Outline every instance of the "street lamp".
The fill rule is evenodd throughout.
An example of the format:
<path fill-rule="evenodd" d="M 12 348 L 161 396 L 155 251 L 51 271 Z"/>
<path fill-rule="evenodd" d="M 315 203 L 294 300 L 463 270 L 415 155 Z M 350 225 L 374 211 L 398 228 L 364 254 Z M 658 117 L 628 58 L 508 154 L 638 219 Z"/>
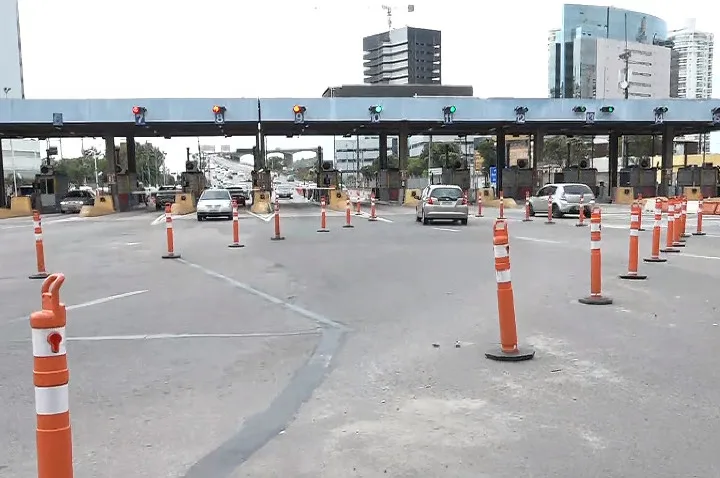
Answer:
<path fill-rule="evenodd" d="M 15 156 L 13 140 L 11 138 L 9 141 L 10 146 L 11 158 L 11 167 L 13 174 L 13 182 L 14 194 L 16 197 L 18 193 L 17 182 L 17 172 L 15 166 Z M 8 95 L 12 88 L 7 86 L 3 88 L 3 92 L 6 100 L 8 99 Z M 0 193 L 5 194 L 5 190 Z"/>

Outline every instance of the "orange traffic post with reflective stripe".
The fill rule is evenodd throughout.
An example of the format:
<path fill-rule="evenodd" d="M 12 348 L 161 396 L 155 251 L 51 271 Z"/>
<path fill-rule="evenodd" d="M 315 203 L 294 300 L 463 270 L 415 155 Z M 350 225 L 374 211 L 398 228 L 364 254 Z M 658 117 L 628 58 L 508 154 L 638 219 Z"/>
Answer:
<path fill-rule="evenodd" d="M 35 210 L 33 212 L 33 219 L 35 243 L 36 261 L 37 273 L 33 274 L 28 277 L 31 279 L 46 279 L 49 275 L 46 270 L 45 261 L 43 237 L 41 218 L 39 211 Z"/>
<path fill-rule="evenodd" d="M 241 248 L 245 245 L 240 243 L 239 218 L 238 204 L 236 200 L 232 200 L 232 243 L 227 246 L 230 248 Z"/>
<path fill-rule="evenodd" d="M 376 200 L 374 190 L 371 194 L 371 200 L 370 215 L 368 219 L 368 220 L 373 222 L 377 221 L 376 208 Z"/>
<path fill-rule="evenodd" d="M 637 203 L 633 203 L 631 206 L 630 233 L 629 238 L 629 245 L 628 268 L 627 273 L 619 276 L 620 279 L 635 280 L 642 280 L 647 279 L 647 276 L 638 273 L 639 259 L 639 246 L 640 216 L 641 206 Z"/>
<path fill-rule="evenodd" d="M 520 361 L 532 359 L 535 353 L 531 348 L 519 348 L 518 344 L 514 300 L 514 293 L 512 287 L 510 271 L 509 238 L 507 221 L 503 219 L 496 219 L 493 228 L 493 239 L 497 288 L 498 311 L 500 334 L 500 347 L 487 352 L 485 356 L 489 359 L 500 361 Z"/>
<path fill-rule="evenodd" d="M 691 234 L 687 233 L 686 227 L 687 225 L 687 209 L 688 201 L 687 197 L 683 196 L 681 198 L 681 215 L 682 227 L 680 233 L 680 240 L 685 243 L 684 238 L 691 237 Z"/>
<path fill-rule="evenodd" d="M 643 198 L 642 194 L 638 194 L 637 204 L 640 206 L 638 212 L 639 223 L 639 227 L 638 230 L 642 232 L 646 231 L 643 227 L 642 223 L 643 207 Z M 632 213 L 632 205 L 631 207 L 631 215 Z"/>
<path fill-rule="evenodd" d="M 552 195 L 548 197 L 548 202 L 547 219 L 544 224 L 556 224 L 553 220 L 553 208 Z"/>
<path fill-rule="evenodd" d="M 667 258 L 660 257 L 661 228 L 662 216 L 662 199 L 656 198 L 655 202 L 654 219 L 652 235 L 651 257 L 642 259 L 645 261 L 643 262 L 654 263 L 658 263 L 667 262 Z"/>
<path fill-rule="evenodd" d="M 586 226 L 585 220 L 584 203 L 584 195 L 580 195 L 579 213 L 578 222 L 576 223 L 576 227 L 582 227 Z"/>
<path fill-rule="evenodd" d="M 675 234 L 675 203 L 673 198 L 668 198 L 667 205 L 667 211 L 664 222 L 666 229 L 666 246 L 660 251 L 664 253 L 672 253 L 681 252 L 674 246 Z"/>
<path fill-rule="evenodd" d="M 682 237 L 682 198 L 674 198 L 674 224 L 673 247 L 677 248 L 680 247 L 685 247 L 684 240 Z"/>
<path fill-rule="evenodd" d="M 478 208 L 475 217 L 483 217 L 482 210 L 482 198 L 480 194 L 478 194 L 477 201 Z"/>
<path fill-rule="evenodd" d="M 579 299 L 579 303 L 590 305 L 608 305 L 614 303 L 611 298 L 602 295 L 602 268 L 601 245 L 601 209 L 596 207 L 591 214 L 590 229 L 591 243 L 591 267 L 590 296 Z"/>
<path fill-rule="evenodd" d="M 174 235 L 173 222 L 171 210 L 171 204 L 166 204 L 165 209 L 166 236 L 167 248 L 167 252 L 161 257 L 164 259 L 177 259 L 181 257 L 180 254 L 175 253 L 174 248 Z"/>
<path fill-rule="evenodd" d="M 284 240 L 286 238 L 281 235 L 280 222 L 280 210 L 279 201 L 276 197 L 274 207 L 274 236 L 270 239 L 276 241 Z"/>
<path fill-rule="evenodd" d="M 64 274 L 51 274 L 44 282 L 42 288 L 42 310 L 32 313 L 30 319 L 33 355 L 33 380 L 35 389 L 37 462 L 38 468 L 38 478 L 73 478 L 72 442 L 68 390 L 69 376 L 66 352 L 66 306 L 59 300 L 60 289 L 65 279 Z"/>
<path fill-rule="evenodd" d="M 325 196 L 321 196 L 320 207 L 321 205 L 321 217 L 320 215 L 321 223 L 320 227 L 317 231 L 318 233 L 322 233 L 329 232 L 329 229 L 327 229 L 326 206 L 326 200 Z"/>
<path fill-rule="evenodd" d="M 361 198 L 359 190 L 357 193 L 356 208 L 356 210 L 355 215 L 360 216 L 362 215 L 361 204 Z"/>
<path fill-rule="evenodd" d="M 693 232 L 692 235 L 699 236 L 703 236 L 707 234 L 703 230 L 703 200 L 702 195 L 699 199 L 698 204 L 697 221 L 696 228 L 696 232 Z"/>
<path fill-rule="evenodd" d="M 345 216 L 346 222 L 344 226 L 343 224 L 343 228 L 354 228 L 354 227 L 351 222 L 351 203 L 349 197 L 346 200 L 346 212 Z"/>
<path fill-rule="evenodd" d="M 523 222 L 528 222 L 532 221 L 531 215 L 530 212 L 531 207 L 530 206 L 530 196 L 529 191 L 526 191 L 525 196 L 525 216 L 523 220 Z"/>
<path fill-rule="evenodd" d="M 498 219 L 505 219 L 504 214 L 504 191 L 500 189 L 499 194 L 499 215 Z"/>

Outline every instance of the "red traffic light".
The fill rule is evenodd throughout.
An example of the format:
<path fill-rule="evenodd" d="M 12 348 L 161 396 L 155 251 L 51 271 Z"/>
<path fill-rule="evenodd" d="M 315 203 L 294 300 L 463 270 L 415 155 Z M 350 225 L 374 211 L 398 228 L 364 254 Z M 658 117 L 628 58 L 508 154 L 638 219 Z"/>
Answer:
<path fill-rule="evenodd" d="M 298 105 L 294 105 L 293 108 L 293 112 L 296 113 L 302 113 L 306 111 L 306 109 L 304 106 Z"/>
<path fill-rule="evenodd" d="M 143 112 L 144 108 L 139 106 L 133 106 L 132 110 L 133 114 L 137 115 Z"/>
<path fill-rule="evenodd" d="M 212 109 L 213 113 L 221 113 L 225 111 L 227 109 L 223 106 L 215 105 Z"/>

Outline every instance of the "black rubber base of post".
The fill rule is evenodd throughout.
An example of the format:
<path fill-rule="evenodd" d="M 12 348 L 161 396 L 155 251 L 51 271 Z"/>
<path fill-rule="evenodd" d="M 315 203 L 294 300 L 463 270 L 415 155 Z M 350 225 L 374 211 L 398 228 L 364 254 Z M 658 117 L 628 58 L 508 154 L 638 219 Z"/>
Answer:
<path fill-rule="evenodd" d="M 508 219 L 507 218 L 503 216 L 499 216 L 495 219 L 502 220 Z"/>
<path fill-rule="evenodd" d="M 181 258 L 181 255 L 179 254 L 172 253 L 170 254 L 166 254 L 161 257 L 164 259 L 177 259 Z"/>
<path fill-rule="evenodd" d="M 509 362 L 516 362 L 529 360 L 534 358 L 535 352 L 532 348 L 518 347 L 517 352 L 509 353 L 505 352 L 498 346 L 485 353 L 485 357 L 491 360 Z"/>
<path fill-rule="evenodd" d="M 680 250 L 673 247 L 671 248 L 665 248 L 660 250 L 660 252 L 665 253 L 679 253 L 680 251 Z"/>
<path fill-rule="evenodd" d="M 532 222 L 533 220 L 529 218 L 525 218 L 527 219 L 523 219 L 522 222 Z"/>
<path fill-rule="evenodd" d="M 49 275 L 47 272 L 41 272 L 29 276 L 28 275 L 29 279 L 45 279 L 50 276 Z"/>
<path fill-rule="evenodd" d="M 578 299 L 579 303 L 587 305 L 610 305 L 614 302 L 611 298 L 604 296 L 589 296 L 584 298 Z"/>
<path fill-rule="evenodd" d="M 556 224 L 556 222 L 554 221 L 545 221 L 544 224 L 551 225 Z"/>
<path fill-rule="evenodd" d="M 237 243 L 233 243 L 228 245 L 228 248 L 239 248 L 246 247 L 244 246 L 246 245 Z"/>
<path fill-rule="evenodd" d="M 587 226 L 587 223 L 576 223 L 575 226 L 578 227 L 583 227 Z"/>
<path fill-rule="evenodd" d="M 364 214 L 360 213 L 357 212 L 353 214 L 356 216 L 361 216 Z"/>
<path fill-rule="evenodd" d="M 647 275 L 633 274 L 624 274 L 617 276 L 621 279 L 630 280 L 643 280 L 647 279 Z"/>
<path fill-rule="evenodd" d="M 649 263 L 662 263 L 667 262 L 667 259 L 658 257 L 656 258 L 651 257 L 649 258 L 644 258 L 643 261 Z"/>
<path fill-rule="evenodd" d="M 373 222 L 377 221 L 377 218 L 369 217 L 368 220 L 369 221 Z"/>
<path fill-rule="evenodd" d="M 326 233 L 331 232 L 327 229 L 318 229 L 317 232 L 320 233 Z"/>
<path fill-rule="evenodd" d="M 681 238 L 686 238 L 691 237 L 692 234 L 684 233 L 682 235 L 681 233 Z"/>
<path fill-rule="evenodd" d="M 476 214 L 475 217 L 477 218 L 484 217 L 484 215 L 480 214 Z"/>
<path fill-rule="evenodd" d="M 645 228 L 641 228 L 639 229 L 638 230 L 638 231 L 643 232 L 647 231 L 646 230 Z"/>
<path fill-rule="evenodd" d="M 695 232 L 691 234 L 694 236 L 703 236 L 707 234 L 704 232 Z"/>
<path fill-rule="evenodd" d="M 277 241 L 285 240 L 285 237 L 283 236 L 274 236 L 270 238 L 270 240 Z"/>
<path fill-rule="evenodd" d="M 673 243 L 673 247 L 675 248 L 682 247 L 686 247 L 686 244 L 683 242 L 676 242 L 678 243 Z"/>
<path fill-rule="evenodd" d="M 344 225 L 342 227 L 347 229 L 352 228 L 354 228 L 354 225 L 348 224 Z"/>

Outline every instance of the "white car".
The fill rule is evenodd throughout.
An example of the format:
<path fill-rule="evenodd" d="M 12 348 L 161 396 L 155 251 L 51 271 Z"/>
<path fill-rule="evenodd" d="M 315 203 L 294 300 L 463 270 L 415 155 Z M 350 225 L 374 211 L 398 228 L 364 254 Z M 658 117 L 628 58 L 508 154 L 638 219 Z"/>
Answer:
<path fill-rule="evenodd" d="M 230 192 L 226 189 L 206 189 L 201 195 L 197 204 L 197 220 L 201 221 L 208 218 L 217 217 L 223 217 L 229 220 L 233 219 L 232 200 Z"/>

